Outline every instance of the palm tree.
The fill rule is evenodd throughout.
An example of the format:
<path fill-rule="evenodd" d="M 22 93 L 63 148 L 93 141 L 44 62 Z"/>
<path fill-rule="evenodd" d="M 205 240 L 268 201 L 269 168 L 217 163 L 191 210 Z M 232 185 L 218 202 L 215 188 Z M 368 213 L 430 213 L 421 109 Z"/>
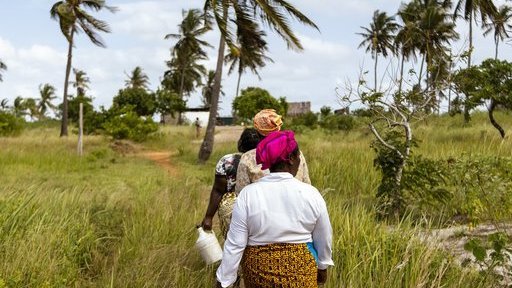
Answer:
<path fill-rule="evenodd" d="M 26 115 L 24 104 L 24 100 L 21 96 L 17 96 L 14 101 L 13 104 L 13 112 L 16 117 L 22 117 Z"/>
<path fill-rule="evenodd" d="M 472 54 L 473 48 L 473 23 L 476 17 L 480 14 L 482 24 L 486 22 L 488 17 L 492 17 L 497 14 L 497 9 L 492 0 L 458 0 L 453 15 L 454 18 L 463 17 L 469 24 L 469 39 L 468 62 L 468 68 L 471 67 Z M 469 109 L 469 105 L 464 104 L 464 122 L 468 123 L 470 119 Z"/>
<path fill-rule="evenodd" d="M 0 101 L 0 111 L 9 109 L 8 100 L 9 99 L 2 99 L 2 101 Z"/>
<path fill-rule="evenodd" d="M 392 16 L 387 16 L 386 12 L 381 12 L 377 9 L 374 14 L 369 28 L 361 27 L 364 31 L 356 34 L 363 36 L 363 40 L 357 48 L 366 47 L 366 52 L 371 52 L 374 59 L 374 88 L 377 92 L 377 75 L 378 55 L 381 54 L 385 57 L 387 57 L 389 51 L 393 52 L 395 47 L 394 44 L 395 31 L 397 31 L 399 27 Z"/>
<path fill-rule="evenodd" d="M 507 38 L 510 38 L 510 32 L 511 26 L 506 24 L 511 23 L 512 17 L 512 7 L 506 5 L 502 5 L 494 16 L 490 18 L 492 22 L 487 22 L 483 23 L 483 27 L 487 30 L 484 31 L 484 37 L 494 31 L 495 49 L 495 59 L 498 59 L 499 43 Z"/>
<path fill-rule="evenodd" d="M 88 84 L 90 83 L 90 79 L 87 76 L 86 72 L 83 71 L 78 69 L 73 69 L 73 73 L 75 74 L 75 81 L 70 82 L 73 86 L 73 87 L 77 89 L 77 97 L 84 97 L 86 89 L 90 89 L 89 88 Z"/>
<path fill-rule="evenodd" d="M 148 87 L 150 83 L 149 82 L 149 77 L 144 73 L 142 68 L 138 66 L 134 68 L 134 69 L 128 76 L 127 74 L 128 79 L 126 80 L 125 81 L 125 87 L 130 88 L 137 89 L 141 88 L 146 90 L 150 89 Z"/>
<path fill-rule="evenodd" d="M 49 84 L 39 85 L 40 98 L 37 104 L 38 115 L 40 119 L 42 119 L 46 118 L 46 113 L 50 107 L 50 109 L 55 109 L 56 107 L 55 105 L 50 102 L 57 98 L 55 94 L 55 88 L 51 85 Z"/>
<path fill-rule="evenodd" d="M 34 118 L 35 119 L 40 117 L 39 111 L 37 105 L 36 100 L 32 98 L 27 98 L 23 100 L 22 106 L 24 111 L 27 111 L 28 109 L 28 113 L 25 112 L 25 114 L 28 114 L 33 122 Z"/>
<path fill-rule="evenodd" d="M 202 90 L 202 100 L 204 107 L 210 107 L 215 77 L 215 71 L 213 70 L 209 70 L 204 84 Z M 225 94 L 221 89 L 221 95 L 225 95 Z"/>
<path fill-rule="evenodd" d="M 285 42 L 290 49 L 303 50 L 303 47 L 300 41 L 293 31 L 288 20 L 287 16 L 297 20 L 301 23 L 316 29 L 319 29 L 311 20 L 291 4 L 284 0 L 275 1 L 261 0 L 249 0 L 245 1 L 231 0 L 217 1 L 219 0 L 205 0 L 204 11 L 213 16 L 218 27 L 221 32 L 213 90 L 212 93 L 209 117 L 205 135 L 198 154 L 198 159 L 200 163 L 204 163 L 209 157 L 213 149 L 215 126 L 216 119 L 221 88 L 222 74 L 226 44 L 232 49 L 236 49 L 233 38 L 233 24 L 237 27 L 245 23 L 253 23 L 258 21 L 258 19 L 279 35 Z"/>
<path fill-rule="evenodd" d="M 88 36 L 92 43 L 100 47 L 105 47 L 104 43 L 97 32 L 102 32 L 109 33 L 110 29 L 107 23 L 101 20 L 95 18 L 83 9 L 89 9 L 97 12 L 106 8 L 109 12 L 114 12 L 118 9 L 106 5 L 105 0 L 62 0 L 55 3 L 52 7 L 50 11 L 51 18 L 59 21 L 61 31 L 68 42 L 68 57 L 67 61 L 64 85 L 63 106 L 62 122 L 60 136 L 68 136 L 68 131 L 67 127 L 68 123 L 68 89 L 69 79 L 72 63 L 72 51 L 74 44 L 74 35 L 82 31 Z"/>
<path fill-rule="evenodd" d="M 3 70 L 7 70 L 7 67 L 1 60 L 0 58 L 0 72 Z M 4 81 L 3 80 L 1 72 L 0 75 L 0 82 Z"/>
<path fill-rule="evenodd" d="M 400 76 L 398 93 L 400 96 L 402 92 L 402 88 L 404 69 L 405 60 L 410 60 L 412 57 L 416 62 L 416 53 L 420 44 L 421 34 L 418 25 L 419 19 L 417 6 L 415 2 L 410 2 L 407 4 L 402 4 L 397 14 L 402 23 L 399 28 L 394 40 L 395 49 L 395 53 L 401 56 L 400 63 Z"/>
<path fill-rule="evenodd" d="M 497 9 L 495 5 L 492 0 L 458 0 L 453 14 L 454 19 L 461 17 L 469 23 L 469 39 L 468 62 L 468 67 L 471 67 L 471 58 L 473 50 L 473 23 L 476 17 L 480 14 L 482 24 L 487 22 L 487 17 L 493 17 L 497 14 Z"/>
<path fill-rule="evenodd" d="M 419 43 L 419 50 L 426 64 L 426 69 L 427 97 L 432 97 L 431 106 L 426 107 L 427 111 L 437 104 L 437 100 L 440 100 L 442 95 L 440 87 L 442 82 L 447 79 L 449 71 L 450 63 L 449 59 L 451 42 L 458 39 L 459 35 L 455 30 L 455 25 L 448 12 L 451 7 L 451 1 L 438 1 L 420 0 L 421 8 L 419 15 L 419 21 L 418 26 L 422 39 Z M 419 80 L 421 85 L 421 70 Z"/>
<path fill-rule="evenodd" d="M 226 62 L 231 63 L 227 74 L 230 75 L 237 67 L 238 78 L 235 97 L 239 95 L 241 77 L 245 70 L 249 69 L 260 78 L 258 70 L 266 65 L 266 61 L 273 62 L 271 58 L 264 54 L 268 51 L 267 42 L 263 39 L 266 35 L 264 31 L 259 30 L 258 24 L 254 22 L 250 22 L 245 25 L 237 25 L 237 35 L 238 42 L 236 46 L 237 49 L 231 49 L 225 59 Z"/>
<path fill-rule="evenodd" d="M 209 43 L 198 38 L 211 30 L 209 21 L 203 21 L 204 17 L 203 13 L 198 9 L 191 9 L 187 11 L 182 11 L 183 19 L 179 27 L 179 34 L 167 34 L 164 39 L 178 39 L 172 50 L 173 59 L 167 63 L 170 68 L 176 68 L 176 72 L 179 76 L 179 86 L 176 87 L 180 98 L 182 99 L 184 94 L 187 94 L 193 91 L 193 86 L 187 90 L 185 86 L 187 70 L 191 70 L 191 67 L 197 66 L 197 61 L 207 59 L 207 54 L 203 47 L 212 47 Z"/>

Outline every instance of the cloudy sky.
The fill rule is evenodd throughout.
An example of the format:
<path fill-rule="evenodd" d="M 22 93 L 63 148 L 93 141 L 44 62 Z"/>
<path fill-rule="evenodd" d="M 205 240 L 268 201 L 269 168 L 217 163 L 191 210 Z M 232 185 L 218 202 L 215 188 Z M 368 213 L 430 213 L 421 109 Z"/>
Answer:
<path fill-rule="evenodd" d="M 394 15 L 400 4 L 401 0 L 289 0 L 319 25 L 320 32 L 297 25 L 293 25 L 305 48 L 301 53 L 289 51 L 280 39 L 270 34 L 268 39 L 271 57 L 276 63 L 270 63 L 260 72 L 261 80 L 250 74 L 243 75 L 241 87 L 258 86 L 268 90 L 276 97 L 284 96 L 290 101 L 311 101 L 314 111 L 325 105 L 339 109 L 335 88 L 350 79 L 357 79 L 360 68 L 373 69 L 372 58 L 356 48 L 362 39 L 356 33 L 360 31 L 360 26 L 368 26 L 374 10 L 379 9 Z M 112 33 L 102 35 L 107 45 L 106 49 L 94 46 L 83 34 L 79 35 L 74 52 L 73 66 L 87 72 L 92 82 L 90 94 L 94 97 L 95 106 L 110 106 L 114 95 L 123 87 L 126 76 L 135 66 L 141 66 L 150 77 L 152 89 L 156 89 L 166 68 L 164 61 L 170 58 L 169 48 L 174 44 L 171 40 L 164 40 L 164 35 L 177 32 L 177 26 L 182 19 L 181 10 L 202 7 L 202 0 L 109 0 L 109 5 L 118 7 L 119 11 L 114 14 L 103 12 L 95 15 L 111 24 Z M 57 93 L 61 98 L 66 61 L 67 44 L 59 29 L 58 23 L 49 17 L 49 10 L 54 1 L 40 0 L 25 0 L 4 2 L 0 14 L 0 58 L 9 68 L 3 74 L 4 82 L 0 82 L 0 99 L 6 98 L 12 101 L 17 96 L 38 98 L 38 85 L 48 82 L 57 88 Z M 475 44 L 475 63 L 494 55 L 494 44 L 491 37 L 483 38 L 478 29 Z M 225 76 L 223 84 L 226 95 L 222 99 L 220 115 L 229 115 L 236 86 L 236 75 Z M 467 31 L 460 22 L 461 41 L 454 43 L 454 50 L 460 50 L 467 38 Z M 204 38 L 214 46 L 218 43 L 219 34 L 213 31 Z M 500 53 L 510 60 L 512 56 L 512 46 L 503 44 Z M 199 106 L 201 102 L 199 92 L 189 98 L 189 107 Z M 216 50 L 211 48 L 209 61 L 205 63 L 209 69 L 214 69 Z M 384 70 L 389 63 L 383 63 L 379 69 Z"/>

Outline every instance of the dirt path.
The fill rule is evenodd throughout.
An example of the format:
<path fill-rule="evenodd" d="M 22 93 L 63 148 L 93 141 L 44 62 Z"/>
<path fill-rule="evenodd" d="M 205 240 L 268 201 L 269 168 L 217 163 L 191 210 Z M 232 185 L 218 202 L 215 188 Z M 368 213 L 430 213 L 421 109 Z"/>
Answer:
<path fill-rule="evenodd" d="M 153 161 L 159 166 L 168 172 L 168 174 L 173 175 L 171 176 L 176 176 L 179 174 L 178 171 L 174 165 L 172 165 L 171 158 L 174 154 L 174 153 L 166 151 L 143 151 L 139 153 L 136 154 Z"/>

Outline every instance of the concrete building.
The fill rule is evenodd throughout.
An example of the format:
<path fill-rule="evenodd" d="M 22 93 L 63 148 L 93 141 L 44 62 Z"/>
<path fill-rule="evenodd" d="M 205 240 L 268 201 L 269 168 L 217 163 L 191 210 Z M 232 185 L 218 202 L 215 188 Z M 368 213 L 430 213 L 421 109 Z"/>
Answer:
<path fill-rule="evenodd" d="M 287 116 L 292 116 L 290 117 L 303 115 L 309 112 L 311 112 L 311 102 L 307 101 L 308 102 L 290 102 L 288 103 L 288 107 Z"/>

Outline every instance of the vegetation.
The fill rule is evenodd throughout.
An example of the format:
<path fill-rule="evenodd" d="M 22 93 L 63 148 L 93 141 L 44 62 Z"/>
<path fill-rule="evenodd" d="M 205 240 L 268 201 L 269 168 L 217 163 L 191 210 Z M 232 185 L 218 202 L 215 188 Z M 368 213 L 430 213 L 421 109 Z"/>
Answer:
<path fill-rule="evenodd" d="M 106 5 L 104 0 L 63 0 L 55 3 L 52 7 L 50 13 L 52 18 L 59 21 L 61 31 L 68 43 L 68 50 L 67 63 L 65 75 L 64 86 L 62 122 L 60 136 L 68 136 L 68 88 L 69 80 L 72 64 L 72 52 L 74 44 L 74 35 L 83 31 L 94 44 L 101 47 L 105 47 L 105 45 L 100 37 L 97 33 L 97 31 L 109 33 L 110 29 L 107 23 L 98 19 L 87 13 L 85 9 L 91 9 L 95 11 L 106 9 L 112 12 L 116 11 L 116 8 Z"/>
<path fill-rule="evenodd" d="M 238 1 L 225 1 L 205 0 L 205 13 L 212 15 L 221 33 L 215 73 L 214 85 L 212 89 L 210 111 L 206 132 L 198 156 L 199 163 L 203 163 L 208 160 L 213 150 L 215 126 L 221 87 L 222 73 L 224 62 L 226 43 L 231 50 L 237 50 L 233 36 L 242 34 L 252 38 L 253 43 L 263 43 L 262 34 L 258 29 L 258 18 L 285 41 L 289 48 L 299 50 L 303 49 L 299 39 L 294 33 L 287 19 L 287 15 L 305 25 L 318 29 L 318 27 L 305 15 L 289 3 L 284 1 L 273 3 L 275 5 L 269 5 L 264 1 L 252 0 L 244 2 L 244 5 L 238 5 Z M 240 31 L 240 33 L 233 33 L 233 30 Z M 241 55 L 239 52 L 234 55 Z"/>
<path fill-rule="evenodd" d="M 3 69 L 4 70 L 7 70 L 7 65 L 3 62 L 2 62 L 0 58 L 0 71 L 1 73 Z M 0 72 L 0 82 L 4 81 L 3 80 L 2 75 Z"/>
<path fill-rule="evenodd" d="M 242 90 L 241 95 L 236 97 L 233 101 L 233 105 L 232 105 L 234 113 L 240 121 L 247 121 L 251 122 L 254 115 L 263 109 L 272 109 L 276 110 L 278 114 L 282 115 L 286 115 L 287 109 L 287 104 L 285 98 L 275 99 L 268 91 L 261 88 L 253 87 L 249 87 Z"/>
<path fill-rule="evenodd" d="M 218 143 L 211 160 L 203 166 L 194 165 L 198 147 L 193 129 L 185 127 L 165 128 L 158 137 L 141 144 L 147 149 L 173 151 L 171 173 L 139 155 L 134 145 L 118 143 L 109 148 L 110 143 L 100 136 L 86 136 L 84 158 L 76 157 L 74 140 L 57 138 L 56 128 L 30 129 L 17 138 L 0 138 L 1 152 L 0 217 L 2 223 L 0 237 L 0 278 L 6 287 L 46 286 L 115 287 L 153 286 L 158 287 L 208 287 L 212 284 L 215 267 L 205 267 L 197 252 L 192 248 L 197 236 L 194 227 L 201 218 L 207 203 L 216 159 L 236 149 L 235 141 Z M 496 279 L 459 267 L 454 258 L 432 245 L 422 242 L 418 234 L 424 234 L 423 221 L 404 220 L 392 226 L 385 222 L 377 221 L 373 207 L 376 203 L 375 191 L 380 181 L 380 173 L 371 165 L 375 154 L 368 148 L 373 138 L 360 125 L 348 134 L 324 134 L 320 129 L 306 131 L 297 138 L 309 164 L 312 181 L 325 196 L 334 230 L 334 254 L 336 266 L 332 268 L 326 287 L 417 287 L 491 287 Z M 448 116 L 430 118 L 427 122 L 417 123 L 417 136 L 423 140 L 416 153 L 441 161 L 467 155 L 466 159 L 504 159 L 510 156 L 511 143 L 500 139 L 486 122 L 484 114 L 476 114 L 471 128 L 465 128 Z M 462 208 L 466 202 L 453 196 L 450 206 Z M 491 198 L 492 203 L 481 203 L 485 207 L 495 205 L 500 198 Z M 496 166 L 491 162 L 487 165 L 471 165 L 476 169 Z M 485 221 L 487 213 L 482 211 L 477 222 Z M 512 129 L 512 123 L 506 120 L 503 125 Z M 483 179 L 486 185 L 500 184 Z M 475 194 L 471 201 L 483 198 Z M 495 191 L 488 185 L 485 191 Z M 479 190 L 465 190 L 472 194 Z M 449 213 L 440 213 L 449 219 Z"/>

